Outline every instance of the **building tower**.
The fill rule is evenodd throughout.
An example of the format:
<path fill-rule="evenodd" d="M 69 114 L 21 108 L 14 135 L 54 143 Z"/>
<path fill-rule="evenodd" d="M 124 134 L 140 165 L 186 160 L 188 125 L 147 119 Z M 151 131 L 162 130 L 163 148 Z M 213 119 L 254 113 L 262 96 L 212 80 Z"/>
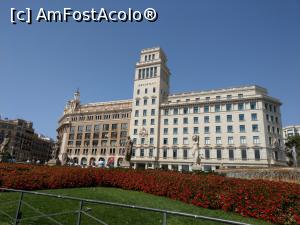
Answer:
<path fill-rule="evenodd" d="M 140 56 L 140 61 L 136 64 L 134 84 L 132 110 L 130 130 L 130 137 L 134 140 L 134 145 L 132 161 L 134 164 L 135 168 L 156 168 L 159 154 L 159 141 L 160 133 L 159 135 L 160 127 L 160 103 L 167 101 L 169 93 L 169 81 L 170 73 L 166 64 L 167 59 L 162 49 L 157 47 L 158 48 L 150 48 L 142 50 Z"/>

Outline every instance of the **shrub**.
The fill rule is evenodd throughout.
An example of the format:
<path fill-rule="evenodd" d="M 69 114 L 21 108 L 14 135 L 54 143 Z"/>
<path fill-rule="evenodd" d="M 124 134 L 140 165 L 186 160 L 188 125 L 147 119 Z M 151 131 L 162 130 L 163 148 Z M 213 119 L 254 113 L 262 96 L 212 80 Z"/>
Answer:
<path fill-rule="evenodd" d="M 198 206 L 213 209 L 220 209 L 238 213 L 244 216 L 252 217 L 261 219 L 278 224 L 300 224 L 300 185 L 291 183 L 269 181 L 263 180 L 251 180 L 228 178 L 211 173 L 207 174 L 200 173 L 196 174 L 157 170 L 150 170 L 112 169 L 99 169 L 93 168 L 83 169 L 75 167 L 55 167 L 0 163 L 0 183 L 2 187 L 29 190 L 82 187 L 103 186 L 120 188 L 128 190 L 140 191 L 160 196 L 164 196 Z"/>

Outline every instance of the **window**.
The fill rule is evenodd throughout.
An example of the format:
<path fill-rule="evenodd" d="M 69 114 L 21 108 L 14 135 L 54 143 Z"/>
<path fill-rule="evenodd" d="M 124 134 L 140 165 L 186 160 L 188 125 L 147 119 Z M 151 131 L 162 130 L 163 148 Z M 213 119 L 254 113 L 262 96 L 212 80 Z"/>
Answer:
<path fill-rule="evenodd" d="M 222 144 L 221 137 L 216 137 L 216 143 L 217 145 L 221 145 Z"/>
<path fill-rule="evenodd" d="M 144 157 L 144 149 L 140 149 L 140 157 Z"/>
<path fill-rule="evenodd" d="M 216 115 L 218 116 L 215 116 L 215 121 L 216 123 L 220 123 L 221 122 L 221 118 L 220 115 Z"/>
<path fill-rule="evenodd" d="M 164 125 L 168 125 L 168 119 L 164 119 Z"/>
<path fill-rule="evenodd" d="M 207 133 L 205 134 L 209 133 L 209 126 L 205 126 L 204 129 L 204 133 Z"/>
<path fill-rule="evenodd" d="M 118 124 L 112 124 L 112 130 L 116 130 L 118 126 Z"/>
<path fill-rule="evenodd" d="M 198 124 L 199 122 L 199 118 L 198 117 L 194 117 L 193 120 L 194 124 Z"/>
<path fill-rule="evenodd" d="M 183 134 L 188 134 L 188 127 L 184 127 L 183 130 Z"/>
<path fill-rule="evenodd" d="M 230 145 L 234 144 L 233 139 L 232 135 L 231 137 L 230 135 L 228 138 L 228 144 Z"/>
<path fill-rule="evenodd" d="M 176 159 L 177 157 L 177 149 L 173 149 L 173 158 Z"/>
<path fill-rule="evenodd" d="M 209 112 L 209 105 L 204 105 L 204 112 L 207 113 Z"/>
<path fill-rule="evenodd" d="M 138 126 L 138 120 L 135 120 L 134 123 L 135 126 Z"/>
<path fill-rule="evenodd" d="M 167 148 L 164 148 L 163 151 L 163 158 L 166 159 L 167 157 L 167 151 L 168 153 Z"/>
<path fill-rule="evenodd" d="M 259 149 L 255 149 L 254 152 L 255 156 L 255 160 L 260 160 L 260 150 Z"/>
<path fill-rule="evenodd" d="M 173 134 L 176 135 L 178 134 L 178 128 L 173 128 Z"/>
<path fill-rule="evenodd" d="M 174 118 L 173 120 L 173 124 L 176 125 L 178 125 L 178 118 Z"/>
<path fill-rule="evenodd" d="M 135 110 L 135 117 L 138 117 L 139 115 L 139 110 Z"/>
<path fill-rule="evenodd" d="M 222 107 L 218 104 L 219 105 L 215 105 L 215 112 L 220 112 L 221 108 Z"/>
<path fill-rule="evenodd" d="M 240 111 L 244 110 L 244 103 L 239 103 L 238 106 L 238 110 Z"/>
<path fill-rule="evenodd" d="M 243 144 L 241 145 L 246 144 L 246 136 L 240 136 L 240 144 Z"/>
<path fill-rule="evenodd" d="M 195 106 L 193 109 L 194 114 L 195 113 L 198 113 L 199 111 L 199 107 Z"/>
<path fill-rule="evenodd" d="M 189 143 L 188 138 L 186 137 L 183 138 L 183 143 L 184 145 L 188 145 Z"/>
<path fill-rule="evenodd" d="M 174 108 L 173 110 L 173 114 L 176 115 L 178 115 L 179 110 L 177 109 L 179 108 Z"/>
<path fill-rule="evenodd" d="M 136 101 L 136 106 L 139 106 L 139 102 L 140 102 L 138 98 Z"/>
<path fill-rule="evenodd" d="M 196 134 L 200 133 L 199 132 L 199 128 L 198 127 L 194 127 L 193 129 L 193 133 Z"/>
<path fill-rule="evenodd" d="M 164 115 L 169 115 L 169 110 L 167 109 L 164 110 Z"/>
<path fill-rule="evenodd" d="M 245 125 L 240 125 L 240 132 L 242 133 L 246 132 L 245 127 Z"/>
<path fill-rule="evenodd" d="M 147 110 L 143 110 L 143 116 L 147 116 Z"/>
<path fill-rule="evenodd" d="M 253 144 L 259 144 L 260 143 L 259 136 L 253 136 Z"/>
<path fill-rule="evenodd" d="M 109 129 L 109 124 L 103 124 L 103 131 L 108 131 Z"/>
<path fill-rule="evenodd" d="M 72 126 L 70 128 L 70 133 L 74 133 L 75 132 L 75 128 L 76 127 Z"/>
<path fill-rule="evenodd" d="M 154 128 L 150 128 L 150 135 L 153 135 L 154 133 Z"/>
<path fill-rule="evenodd" d="M 210 150 L 209 149 L 205 149 L 205 159 L 210 159 Z"/>
<path fill-rule="evenodd" d="M 149 93 L 148 92 L 148 89 L 146 87 L 145 89 L 145 94 Z"/>
<path fill-rule="evenodd" d="M 258 125 L 257 124 L 253 124 L 252 127 L 252 132 L 258 132 Z"/>
<path fill-rule="evenodd" d="M 137 129 L 134 129 L 134 135 L 137 135 Z"/>
<path fill-rule="evenodd" d="M 247 160 L 247 153 L 246 149 L 242 148 L 244 149 L 241 149 L 241 156 L 242 160 Z"/>
<path fill-rule="evenodd" d="M 221 126 L 216 126 L 216 133 L 221 133 Z"/>
<path fill-rule="evenodd" d="M 78 133 L 84 132 L 83 131 L 83 126 L 78 126 Z"/>
<path fill-rule="evenodd" d="M 227 122 L 232 122 L 233 120 L 232 119 L 232 115 L 227 115 Z"/>
<path fill-rule="evenodd" d="M 153 106 L 156 102 L 156 99 L 154 98 L 152 98 L 152 104 Z"/>
<path fill-rule="evenodd" d="M 244 121 L 245 119 L 244 114 L 239 114 L 239 121 Z"/>
<path fill-rule="evenodd" d="M 164 128 L 163 132 L 165 136 L 166 135 L 168 134 L 168 128 Z"/>
<path fill-rule="evenodd" d="M 166 145 L 168 144 L 168 138 L 164 138 L 163 140 L 163 144 Z"/>
<path fill-rule="evenodd" d="M 205 137 L 205 144 L 208 145 L 210 144 L 210 138 L 209 137 Z"/>
<path fill-rule="evenodd" d="M 204 123 L 209 123 L 209 116 L 204 116 Z"/>
<path fill-rule="evenodd" d="M 233 126 L 229 125 L 231 126 L 227 126 L 227 132 L 229 133 L 233 133 Z"/>
<path fill-rule="evenodd" d="M 184 108 L 183 111 L 184 114 L 188 114 L 188 108 Z"/>
<path fill-rule="evenodd" d="M 227 99 L 231 99 L 232 97 L 232 95 L 227 95 Z"/>
<path fill-rule="evenodd" d="M 188 118 L 186 117 L 184 118 L 183 119 L 183 124 L 188 124 Z"/>
<path fill-rule="evenodd" d="M 94 132 L 96 132 L 100 130 L 100 125 L 94 125 Z"/>
<path fill-rule="evenodd" d="M 151 119 L 151 125 L 154 125 L 155 124 L 155 120 L 153 119 Z"/>
<path fill-rule="evenodd" d="M 252 110 L 256 109 L 256 102 L 250 102 L 250 109 Z"/>
<path fill-rule="evenodd" d="M 216 152 L 217 150 L 217 159 L 220 160 L 222 159 L 222 150 L 219 148 L 217 148 Z"/>
<path fill-rule="evenodd" d="M 188 150 L 187 149 L 183 149 L 183 158 L 186 159 L 188 158 Z"/>
<path fill-rule="evenodd" d="M 242 98 L 243 96 L 243 94 L 238 94 L 238 98 Z"/>
<path fill-rule="evenodd" d="M 232 104 L 228 104 L 230 103 L 226 104 L 226 111 L 231 111 L 232 109 Z"/>
<path fill-rule="evenodd" d="M 145 127 L 146 123 L 146 119 L 143 119 L 142 122 L 142 123 Z"/>
<path fill-rule="evenodd" d="M 151 145 L 154 144 L 154 138 L 150 138 L 149 140 L 151 141 L 149 141 Z"/>
<path fill-rule="evenodd" d="M 147 105 L 147 99 L 144 99 L 144 105 Z"/>
<path fill-rule="evenodd" d="M 141 94 L 140 93 L 140 89 L 137 89 L 137 95 Z"/>
<path fill-rule="evenodd" d="M 178 139 L 177 138 L 173 138 L 173 145 L 177 145 L 178 143 Z"/>
<path fill-rule="evenodd" d="M 229 149 L 229 160 L 234 160 L 234 150 L 233 149 Z"/>
<path fill-rule="evenodd" d="M 157 92 L 156 91 L 156 88 L 154 86 L 153 88 L 153 93 Z"/>
<path fill-rule="evenodd" d="M 257 114 L 256 113 L 252 113 L 251 116 L 251 120 L 253 121 L 257 121 Z"/>
<path fill-rule="evenodd" d="M 141 138 L 141 143 L 142 145 L 145 144 L 145 138 Z"/>
<path fill-rule="evenodd" d="M 155 109 L 151 109 L 151 116 L 154 116 L 155 114 Z"/>
<path fill-rule="evenodd" d="M 149 150 L 149 156 L 150 158 L 153 157 L 153 149 L 151 147 Z"/>

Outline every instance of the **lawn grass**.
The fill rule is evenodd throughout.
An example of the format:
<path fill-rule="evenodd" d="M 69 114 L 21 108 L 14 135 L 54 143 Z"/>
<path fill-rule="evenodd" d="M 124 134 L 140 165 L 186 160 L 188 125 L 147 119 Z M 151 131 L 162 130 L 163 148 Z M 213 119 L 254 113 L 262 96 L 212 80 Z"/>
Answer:
<path fill-rule="evenodd" d="M 194 206 L 170 199 L 164 197 L 160 197 L 140 192 L 123 190 L 114 188 L 99 187 L 95 188 L 82 188 L 66 189 L 48 190 L 42 191 L 49 193 L 75 197 L 85 198 L 115 202 L 164 209 L 183 212 L 243 222 L 253 224 L 270 224 L 263 221 L 250 218 L 246 218 L 234 213 L 225 212 L 220 210 L 211 210 Z M 153 212 L 149 212 L 133 209 L 129 209 L 109 206 L 90 204 L 85 204 L 84 209 L 90 208 L 92 209 L 89 213 L 110 225 L 149 225 L 162 224 L 162 214 Z M 74 201 L 51 198 L 43 196 L 37 196 L 25 194 L 23 200 L 36 208 L 43 213 L 53 213 L 71 210 L 76 210 L 79 206 L 79 202 Z M 0 209 L 14 217 L 17 205 L 17 202 L 9 203 L 9 201 L 18 201 L 19 193 L 0 193 Z M 167 219 L 169 225 L 196 224 L 221 224 L 205 220 L 194 220 L 186 218 L 169 215 Z M 53 221 L 43 218 L 39 218 L 21 222 L 20 225 L 50 225 L 55 224 Z M 77 214 L 67 215 L 53 217 L 65 225 L 72 225 L 76 224 Z M 23 204 L 22 211 L 23 218 L 36 215 L 39 215 Z M 99 224 L 83 215 L 81 225 L 90 225 Z M 9 219 L 0 213 L 0 225 L 8 225 Z"/>

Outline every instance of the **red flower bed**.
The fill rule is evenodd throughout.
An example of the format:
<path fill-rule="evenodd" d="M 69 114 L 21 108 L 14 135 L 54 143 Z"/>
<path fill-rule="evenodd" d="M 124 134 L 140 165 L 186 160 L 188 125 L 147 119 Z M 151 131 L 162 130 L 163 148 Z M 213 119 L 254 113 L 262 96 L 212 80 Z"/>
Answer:
<path fill-rule="evenodd" d="M 119 169 L 85 169 L 70 167 L 52 167 L 1 163 L 0 166 L 0 186 L 9 188 L 30 190 L 100 186 L 115 187 L 130 190 L 140 191 L 160 196 L 164 196 L 202 207 L 213 209 L 220 209 L 235 212 L 242 215 L 261 219 L 278 224 L 300 224 L 300 185 L 296 184 L 280 182 L 275 182 L 263 180 L 249 180 L 228 178 L 211 174 L 185 174 L 174 172 L 151 170 L 144 171 Z"/>

